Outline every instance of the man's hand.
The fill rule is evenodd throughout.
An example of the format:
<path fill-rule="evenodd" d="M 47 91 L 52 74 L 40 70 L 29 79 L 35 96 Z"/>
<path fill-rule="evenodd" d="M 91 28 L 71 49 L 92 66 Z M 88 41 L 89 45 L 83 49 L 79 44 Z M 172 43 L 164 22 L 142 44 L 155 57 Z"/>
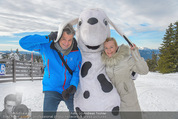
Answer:
<path fill-rule="evenodd" d="M 48 35 L 49 41 L 54 40 L 56 40 L 58 32 L 56 31 L 57 32 L 52 32 Z"/>
<path fill-rule="evenodd" d="M 62 92 L 62 96 L 64 100 L 68 100 L 70 95 L 70 94 L 67 89 Z"/>
<path fill-rule="evenodd" d="M 62 92 L 62 96 L 64 100 L 68 100 L 70 95 L 70 94 L 74 94 L 76 91 L 76 87 L 72 85 L 71 86 Z"/>
<path fill-rule="evenodd" d="M 74 94 L 76 91 L 76 87 L 72 85 L 68 88 L 68 90 L 70 94 Z"/>

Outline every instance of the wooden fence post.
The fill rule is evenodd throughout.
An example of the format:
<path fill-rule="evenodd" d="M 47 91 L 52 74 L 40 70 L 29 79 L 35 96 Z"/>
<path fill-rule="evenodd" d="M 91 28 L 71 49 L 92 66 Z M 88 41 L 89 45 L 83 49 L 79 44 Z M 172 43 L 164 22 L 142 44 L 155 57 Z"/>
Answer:
<path fill-rule="evenodd" d="M 16 82 L 16 62 L 14 58 L 13 60 L 10 61 L 12 61 L 13 69 L 13 82 Z"/>

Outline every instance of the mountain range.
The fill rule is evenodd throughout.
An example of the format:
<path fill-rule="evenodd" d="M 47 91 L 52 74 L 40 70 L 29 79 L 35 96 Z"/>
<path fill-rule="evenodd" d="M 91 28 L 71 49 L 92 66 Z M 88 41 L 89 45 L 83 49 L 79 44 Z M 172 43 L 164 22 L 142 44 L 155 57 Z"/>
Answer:
<path fill-rule="evenodd" d="M 139 47 L 139 50 L 140 54 L 145 60 L 153 58 L 152 57 L 152 53 L 154 52 L 155 54 L 159 54 L 159 50 L 157 49 L 152 49 L 144 47 Z M 19 51 L 20 54 L 31 54 L 31 52 L 27 51 Z M 9 53 L 12 51 L 0 51 L 0 52 L 5 53 Z M 39 53 L 33 52 L 34 55 L 41 55 Z M 15 52 L 14 50 L 13 52 Z"/>
<path fill-rule="evenodd" d="M 140 55 L 146 60 L 148 59 L 152 59 L 152 54 L 154 51 L 155 54 L 159 54 L 159 52 L 160 54 L 159 49 L 151 49 L 144 47 L 140 47 L 142 48 L 139 48 Z"/>

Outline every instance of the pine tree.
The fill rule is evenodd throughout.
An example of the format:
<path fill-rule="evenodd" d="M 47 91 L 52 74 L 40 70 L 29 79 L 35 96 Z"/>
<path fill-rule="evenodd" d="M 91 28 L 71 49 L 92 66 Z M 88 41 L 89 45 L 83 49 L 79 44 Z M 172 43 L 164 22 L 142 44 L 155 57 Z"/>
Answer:
<path fill-rule="evenodd" d="M 19 55 L 20 54 L 18 49 L 16 49 L 16 53 Z"/>
<path fill-rule="evenodd" d="M 175 27 L 175 31 L 174 29 L 175 33 L 175 39 L 174 43 L 175 41 L 174 45 L 175 57 L 174 56 L 175 60 L 174 58 L 175 62 L 176 72 L 178 72 L 178 20 L 174 25 Z"/>
<path fill-rule="evenodd" d="M 157 69 L 161 72 L 159 73 L 167 73 L 176 72 L 177 64 L 177 59 L 176 59 L 178 51 L 177 53 L 176 50 L 178 50 L 174 48 L 178 47 L 176 44 L 177 31 L 176 24 L 177 24 L 176 22 L 173 26 L 172 22 L 166 31 L 166 35 L 165 33 L 163 40 L 163 44 L 160 45 L 162 45 L 159 49 L 160 53 L 159 57 L 161 58 L 158 61 L 158 65 Z"/>
<path fill-rule="evenodd" d="M 23 53 L 20 58 L 20 61 L 25 61 L 26 59 L 25 60 L 25 55 Z"/>
<path fill-rule="evenodd" d="M 152 53 L 152 59 L 147 59 L 146 61 L 148 65 L 149 69 L 149 71 L 151 71 L 155 72 L 156 70 L 157 65 L 158 67 L 157 63 L 158 59 L 157 56 L 158 58 L 157 54 L 155 54 L 154 50 Z"/>

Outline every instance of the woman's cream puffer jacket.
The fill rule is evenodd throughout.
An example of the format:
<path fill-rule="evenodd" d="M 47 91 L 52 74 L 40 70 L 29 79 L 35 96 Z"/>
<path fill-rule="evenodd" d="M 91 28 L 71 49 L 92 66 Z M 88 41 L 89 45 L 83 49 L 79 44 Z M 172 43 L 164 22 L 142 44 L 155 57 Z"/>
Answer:
<path fill-rule="evenodd" d="M 116 88 L 121 98 L 121 104 L 120 111 L 141 111 L 138 101 L 137 96 L 135 85 L 132 79 L 131 80 L 131 75 L 132 71 L 133 71 L 139 74 L 144 75 L 148 73 L 149 71 L 147 64 L 142 57 L 141 57 L 137 47 L 133 50 L 130 50 L 129 46 L 123 45 L 121 45 L 118 49 L 118 50 L 110 59 L 105 53 L 104 51 L 102 54 L 102 60 L 106 66 L 106 72 L 108 76 Z M 131 51 L 131 55 L 130 53 Z"/>

